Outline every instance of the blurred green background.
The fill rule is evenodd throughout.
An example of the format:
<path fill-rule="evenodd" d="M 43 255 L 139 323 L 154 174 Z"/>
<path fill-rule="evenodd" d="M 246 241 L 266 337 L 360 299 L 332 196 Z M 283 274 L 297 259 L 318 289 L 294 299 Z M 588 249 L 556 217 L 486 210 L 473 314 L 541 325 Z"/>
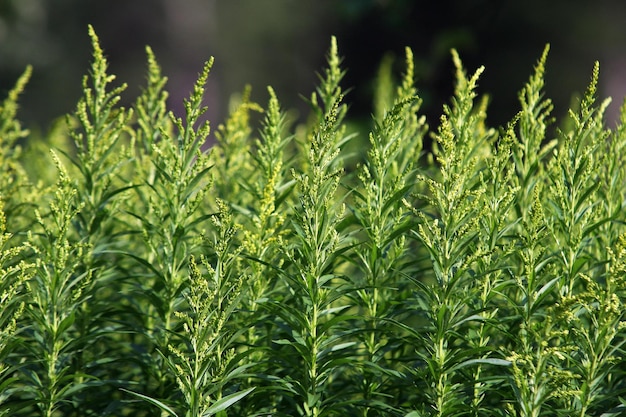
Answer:
<path fill-rule="evenodd" d="M 404 47 L 410 45 L 416 56 L 417 83 L 431 124 L 436 123 L 443 103 L 449 99 L 454 83 L 449 48 L 456 47 L 470 72 L 483 63 L 487 69 L 480 82 L 480 91 L 490 93 L 489 123 L 496 125 L 504 124 L 518 111 L 517 94 L 529 76 L 546 43 L 552 44 L 547 69 L 547 95 L 555 101 L 555 115 L 565 114 L 573 93 L 583 91 L 589 80 L 594 60 L 601 61 L 601 94 L 614 96 L 608 119 L 614 120 L 626 90 L 626 1 L 620 0 L 527 0 L 523 1 L 469 0 L 421 1 L 417 0 L 16 0 L 0 0 L 0 93 L 3 98 L 28 63 L 34 65 L 34 74 L 21 101 L 20 117 L 28 127 L 46 132 L 52 120 L 72 110 L 81 93 L 81 78 L 88 70 L 91 53 L 86 24 L 93 24 L 110 62 L 110 71 L 118 76 L 117 82 L 127 82 L 130 86 L 124 97 L 130 103 L 145 81 L 145 45 L 151 45 L 169 80 L 170 106 L 179 111 L 204 61 L 211 56 L 217 57 L 207 97 L 211 120 L 218 123 L 226 116 L 229 97 L 251 83 L 255 102 L 266 103 L 266 84 L 275 88 L 285 108 L 307 109 L 299 95 L 309 95 L 316 83 L 316 72 L 322 68 L 331 35 L 336 35 L 348 74 L 343 87 L 353 87 L 349 99 L 352 118 L 366 120 L 371 112 L 372 80 L 383 57 L 389 52 L 396 57 L 398 73 L 402 70 Z"/>

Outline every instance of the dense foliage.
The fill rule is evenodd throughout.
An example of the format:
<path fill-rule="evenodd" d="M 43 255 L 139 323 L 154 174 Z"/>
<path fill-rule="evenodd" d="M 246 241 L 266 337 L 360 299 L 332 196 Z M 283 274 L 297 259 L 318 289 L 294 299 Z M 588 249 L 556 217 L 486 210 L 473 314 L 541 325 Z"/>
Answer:
<path fill-rule="evenodd" d="M 407 48 L 405 74 L 395 83 L 390 61 L 381 66 L 371 131 L 366 139 L 351 132 L 341 80 L 344 75 L 334 38 L 318 88 L 309 97 L 311 115 L 304 125 L 294 125 L 271 88 L 265 108 L 253 102 L 248 89 L 212 137 L 202 98 L 213 60 L 204 66 L 179 118 L 167 110 L 166 80 L 149 48 L 147 84 L 131 109 L 118 106 L 125 84 L 116 87 L 95 33 L 90 29 L 94 60 L 75 111 L 43 140 L 38 140 L 17 122 L 17 100 L 31 72 L 27 69 L 0 108 L 0 414 L 12 416 L 369 416 L 608 416 L 626 413 L 624 366 L 626 282 L 626 187 L 626 105 L 617 128 L 606 128 L 602 117 L 608 101 L 596 102 L 597 66 L 580 104 L 552 131 L 551 102 L 542 94 L 547 47 L 519 96 L 521 110 L 508 125 L 496 130 L 486 122 L 487 100 L 476 97 L 481 68 L 468 76 L 453 50 L 457 87 L 436 128 L 426 126 L 414 81 L 412 52 Z M 254 114 L 262 114 L 259 130 L 251 127 Z"/>

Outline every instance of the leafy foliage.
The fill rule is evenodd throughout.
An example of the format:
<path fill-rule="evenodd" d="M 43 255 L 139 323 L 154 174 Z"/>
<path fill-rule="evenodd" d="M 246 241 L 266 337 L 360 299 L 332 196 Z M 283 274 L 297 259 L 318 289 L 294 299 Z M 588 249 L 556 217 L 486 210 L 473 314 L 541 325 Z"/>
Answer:
<path fill-rule="evenodd" d="M 549 416 L 621 415 L 625 406 L 626 285 L 625 172 L 626 103 L 616 128 L 608 129 L 602 119 L 609 100 L 597 102 L 598 64 L 594 67 L 589 87 L 560 130 L 550 130 L 552 105 L 543 92 L 548 47 L 519 95 L 521 111 L 503 128 L 487 125 L 488 99 L 477 94 L 482 67 L 468 75 L 455 50 L 456 90 L 434 131 L 426 125 L 416 87 L 412 52 L 407 47 L 405 70 L 396 84 L 390 60 L 381 64 L 371 131 L 362 137 L 351 130 L 338 45 L 333 37 L 318 87 L 309 97 L 311 116 L 301 125 L 290 119 L 271 87 L 265 110 L 253 100 L 248 87 L 212 137 L 203 97 L 213 58 L 202 69 L 180 117 L 167 110 L 167 81 L 149 47 L 147 84 L 130 109 L 118 105 L 126 85 L 116 86 L 92 27 L 93 62 L 76 111 L 41 144 L 17 122 L 17 100 L 31 72 L 28 68 L 0 107 L 0 415 L 27 416 L 248 416 Z M 259 131 L 253 127 L 253 111 L 262 114 Z"/>

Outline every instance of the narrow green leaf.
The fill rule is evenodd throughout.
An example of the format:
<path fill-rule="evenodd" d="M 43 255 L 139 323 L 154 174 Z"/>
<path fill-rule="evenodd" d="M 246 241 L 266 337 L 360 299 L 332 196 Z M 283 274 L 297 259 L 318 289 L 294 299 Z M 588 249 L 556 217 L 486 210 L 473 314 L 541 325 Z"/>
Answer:
<path fill-rule="evenodd" d="M 178 417 L 176 413 L 169 407 L 160 401 L 148 396 L 138 393 L 122 388 L 119 389 L 123 391 L 124 391 L 144 400 L 156 406 L 161 410 L 166 412 L 170 415 L 176 417 Z"/>
<path fill-rule="evenodd" d="M 252 387 L 243 391 L 237 392 L 224 397 L 217 401 L 202 414 L 202 417 L 209 417 L 217 413 L 226 409 L 246 396 L 256 388 Z"/>
<path fill-rule="evenodd" d="M 511 366 L 511 361 L 495 358 L 484 358 L 482 359 L 470 359 L 458 364 L 451 367 L 449 371 L 453 372 L 466 367 L 479 364 L 483 364 L 497 366 Z"/>

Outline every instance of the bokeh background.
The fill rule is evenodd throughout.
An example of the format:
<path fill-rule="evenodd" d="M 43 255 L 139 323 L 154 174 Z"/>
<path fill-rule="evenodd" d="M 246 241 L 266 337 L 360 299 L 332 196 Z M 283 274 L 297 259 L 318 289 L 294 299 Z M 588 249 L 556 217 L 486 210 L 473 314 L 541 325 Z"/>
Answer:
<path fill-rule="evenodd" d="M 353 87 L 348 100 L 351 104 L 351 116 L 356 120 L 370 118 L 372 94 L 372 80 L 385 53 L 397 57 L 398 72 L 402 71 L 404 47 L 409 45 L 415 53 L 417 80 L 425 111 L 432 123 L 436 123 L 443 103 L 449 99 L 454 81 L 449 49 L 456 48 L 470 72 L 483 63 L 487 68 L 480 82 L 480 91 L 490 93 L 489 122 L 495 126 L 505 123 L 518 111 L 517 93 L 528 78 L 546 43 L 551 43 L 546 80 L 547 95 L 554 100 L 556 116 L 566 113 L 574 93 L 583 91 L 589 80 L 594 61 L 600 60 L 601 95 L 615 98 L 608 114 L 609 123 L 614 123 L 626 89 L 626 0 L 429 0 L 24 0 L 0 0 L 0 97 L 4 97 L 28 63 L 34 66 L 34 74 L 21 101 L 20 117 L 28 127 L 45 132 L 54 120 L 73 109 L 81 93 L 81 78 L 88 71 L 91 54 L 86 25 L 93 24 L 110 62 L 110 71 L 118 76 L 117 82 L 127 82 L 130 86 L 124 96 L 130 103 L 139 92 L 145 78 L 145 45 L 151 45 L 169 80 L 170 102 L 172 108 L 179 110 L 205 60 L 214 55 L 216 59 L 207 97 L 211 119 L 218 123 L 226 116 L 229 98 L 250 83 L 253 87 L 253 100 L 264 103 L 267 98 L 266 85 L 273 85 L 284 107 L 306 110 L 300 95 L 308 96 L 316 84 L 316 72 L 322 68 L 331 35 L 336 35 L 348 74 L 343 87 Z"/>

